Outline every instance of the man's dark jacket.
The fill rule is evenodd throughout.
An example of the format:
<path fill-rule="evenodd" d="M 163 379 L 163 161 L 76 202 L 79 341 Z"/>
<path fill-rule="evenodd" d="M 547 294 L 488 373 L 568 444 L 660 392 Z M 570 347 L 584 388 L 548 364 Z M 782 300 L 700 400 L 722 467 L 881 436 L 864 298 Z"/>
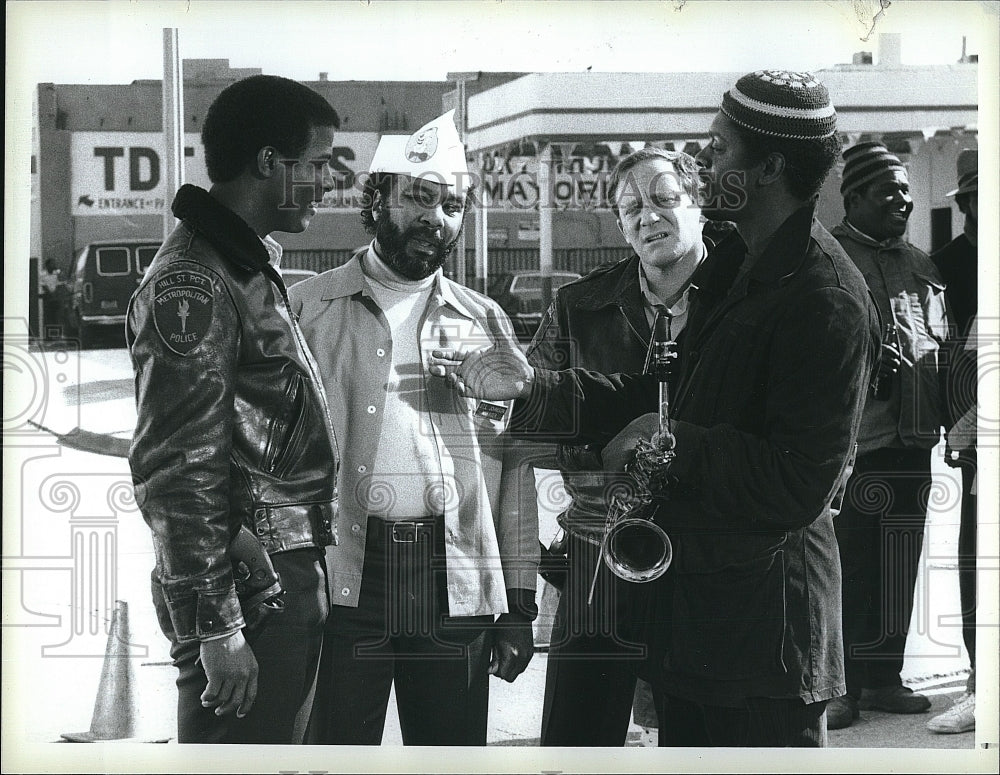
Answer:
<path fill-rule="evenodd" d="M 529 362 L 538 367 L 552 369 L 579 368 L 598 370 L 605 373 L 637 373 L 643 370 L 651 334 L 640 287 L 638 255 L 597 269 L 580 279 L 561 287 L 556 293 L 526 353 Z M 560 525 L 572 534 L 599 540 L 604 528 L 608 505 L 608 488 L 612 481 L 603 474 L 599 450 L 589 445 L 568 443 L 558 445 L 555 461 L 563 475 L 566 487 L 573 500 L 568 509 L 558 517 Z"/>
<path fill-rule="evenodd" d="M 642 371 L 647 357 L 651 332 L 639 278 L 640 258 L 635 256 L 594 270 L 581 278 L 561 287 L 556 293 L 526 353 L 532 366 L 549 369 L 580 368 L 608 373 L 638 373 Z M 610 491 L 614 491 L 615 478 L 604 475 L 598 448 L 593 445 L 567 443 L 558 445 L 555 462 L 561 472 L 572 503 L 558 518 L 560 525 L 572 534 L 598 541 L 604 531 Z M 730 224 L 718 223 L 714 240 L 704 239 L 705 251 L 715 250 L 715 243 L 725 238 L 738 239 Z M 671 377 L 675 378 L 679 370 L 676 357 L 671 365 Z"/>
<path fill-rule="evenodd" d="M 747 251 L 741 240 L 730 240 L 710 255 L 692 278 L 695 285 L 681 353 L 682 371 L 673 404 L 677 457 L 670 470 L 678 482 L 658 517 L 674 542 L 675 557 L 668 575 L 673 585 L 662 616 L 671 620 L 664 688 L 668 693 L 711 704 L 738 705 L 743 697 L 800 698 L 809 703 L 841 696 L 845 690 L 840 610 L 841 575 L 832 514 L 843 494 L 871 372 L 880 348 L 878 314 L 862 276 L 837 242 L 813 217 L 813 208 L 807 205 L 790 216 L 749 271 L 737 277 Z M 652 379 L 619 375 L 608 377 L 581 370 L 538 372 L 529 398 L 517 403 L 514 420 L 524 435 L 577 428 L 576 440 L 604 443 L 634 417 L 656 409 L 656 384 Z"/>
<path fill-rule="evenodd" d="M 976 349 L 964 349 L 971 325 L 978 311 L 978 267 L 977 246 L 972 243 L 964 232 L 930 256 L 946 285 L 945 295 L 949 313 L 955 325 L 954 335 L 948 343 L 948 353 L 946 394 L 949 428 L 976 403 L 978 392 L 978 375 Z"/>
<path fill-rule="evenodd" d="M 271 264 L 264 244 L 244 221 L 200 188 L 182 186 L 172 208 L 181 222 L 163 243 L 130 303 L 126 330 L 134 370 L 138 418 L 129 456 L 139 508 L 152 530 L 156 564 L 154 579 L 160 583 L 177 642 L 200 640 L 237 631 L 244 623 L 235 588 L 227 547 L 241 524 L 252 530 L 268 553 L 328 545 L 334 542 L 336 446 L 322 388 L 307 347 L 289 311 L 283 283 Z"/>

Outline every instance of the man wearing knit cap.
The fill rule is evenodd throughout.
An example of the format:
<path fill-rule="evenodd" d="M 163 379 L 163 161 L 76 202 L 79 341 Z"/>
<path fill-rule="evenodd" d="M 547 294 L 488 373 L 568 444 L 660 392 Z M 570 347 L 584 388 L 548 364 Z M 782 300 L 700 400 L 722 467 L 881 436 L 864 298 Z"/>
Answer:
<path fill-rule="evenodd" d="M 513 681 L 532 657 L 538 546 L 537 521 L 523 520 L 500 496 L 510 470 L 503 469 L 510 404 L 458 398 L 421 374 L 431 347 L 483 347 L 498 341 L 517 347 L 510 321 L 495 302 L 444 277 L 441 269 L 459 238 L 469 198 L 469 179 L 464 150 L 450 111 L 408 136 L 383 136 L 376 150 L 364 190 L 362 220 L 374 240 L 346 264 L 293 287 L 292 307 L 317 359 L 343 457 L 338 481 L 340 544 L 329 553 L 331 612 L 324 641 L 309 743 L 380 745 L 390 692 L 394 687 L 404 745 L 486 745 L 489 674 Z"/>
<path fill-rule="evenodd" d="M 943 281 L 928 256 L 902 238 L 913 206 L 906 170 L 900 159 L 879 143 L 865 142 L 846 150 L 841 190 L 847 215 L 832 232 L 865 277 L 885 325 L 878 379 L 866 402 L 858 443 L 858 455 L 842 510 L 835 521 L 844 579 L 843 618 L 847 695 L 834 701 L 828 710 L 828 726 L 835 729 L 849 726 L 859 715 L 859 708 L 872 708 L 895 713 L 920 713 L 930 708 L 930 700 L 903 686 L 900 677 L 924 530 L 928 493 L 931 485 L 930 450 L 938 442 L 944 415 L 940 383 L 942 360 L 939 351 L 948 334 Z"/>
<path fill-rule="evenodd" d="M 977 423 L 978 371 L 974 325 L 978 308 L 978 152 L 974 148 L 960 151 L 957 162 L 958 188 L 948 193 L 965 217 L 963 233 L 930 256 L 946 283 L 946 300 L 957 334 L 949 349 L 947 389 L 948 426 L 945 459 L 947 465 L 961 469 L 962 494 L 958 543 L 958 575 L 963 624 L 963 639 L 969 655 L 971 671 L 966 686 L 966 691 L 948 710 L 928 720 L 927 727 L 936 733 L 960 733 L 975 730 L 975 691 L 977 583 L 976 579 L 977 529 L 977 497 L 975 485 L 977 469 L 976 428 Z"/>
<path fill-rule="evenodd" d="M 825 87 L 809 74 L 767 70 L 745 75 L 726 95 L 710 130 L 710 143 L 699 155 L 714 196 L 702 208 L 708 216 L 734 222 L 740 238 L 719 243 L 694 273 L 669 422 L 670 439 L 657 437 L 659 406 L 656 378 L 535 369 L 515 352 L 439 353 L 430 369 L 466 395 L 523 399 L 515 404 L 514 428 L 527 436 L 573 432 L 575 440 L 599 447 L 606 471 L 621 470 L 633 456 L 639 439 L 673 443 L 666 502 L 655 517 L 673 541 L 674 562 L 658 584 L 656 616 L 667 644 L 660 681 L 660 746 L 823 746 L 826 742 L 825 706 L 845 691 L 840 623 L 840 567 L 832 516 L 845 485 L 871 371 L 878 356 L 878 316 L 861 275 L 836 241 L 813 217 L 816 194 L 839 153 L 835 112 Z"/>

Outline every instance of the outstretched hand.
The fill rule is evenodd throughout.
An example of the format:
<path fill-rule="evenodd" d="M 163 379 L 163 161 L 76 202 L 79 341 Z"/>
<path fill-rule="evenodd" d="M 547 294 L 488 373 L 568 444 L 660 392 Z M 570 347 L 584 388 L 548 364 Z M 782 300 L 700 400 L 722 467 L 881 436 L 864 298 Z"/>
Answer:
<path fill-rule="evenodd" d="M 503 332 L 494 312 L 487 310 L 487 324 L 494 342 L 491 346 L 470 351 L 442 348 L 433 350 L 428 365 L 429 374 L 442 378 L 462 396 L 501 401 L 526 397 L 530 392 L 535 372 L 523 353 Z"/>

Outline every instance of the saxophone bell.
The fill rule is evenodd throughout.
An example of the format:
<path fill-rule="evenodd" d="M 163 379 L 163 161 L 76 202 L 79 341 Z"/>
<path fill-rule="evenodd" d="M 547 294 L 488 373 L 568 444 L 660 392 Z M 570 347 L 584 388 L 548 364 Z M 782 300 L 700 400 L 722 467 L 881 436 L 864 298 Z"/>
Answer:
<path fill-rule="evenodd" d="M 657 509 L 650 486 L 651 480 L 668 467 L 674 456 L 672 436 L 666 437 L 656 445 L 641 440 L 637 446 L 635 461 L 630 466 L 629 473 L 639 487 L 630 499 L 617 494 L 613 499 L 608 514 L 605 533 L 601 547 L 601 554 L 605 564 L 616 576 L 630 582 L 643 583 L 655 580 L 665 573 L 672 561 L 673 551 L 671 541 L 665 532 L 654 520 Z"/>
<path fill-rule="evenodd" d="M 607 532 L 602 543 L 602 559 L 610 571 L 623 580 L 635 583 L 645 583 L 655 580 L 664 574 L 672 562 L 673 549 L 669 537 L 652 519 L 652 515 L 644 513 L 646 509 L 633 509 L 630 516 L 626 516 L 617 521 Z M 655 507 L 649 506 L 645 508 L 655 511 Z"/>

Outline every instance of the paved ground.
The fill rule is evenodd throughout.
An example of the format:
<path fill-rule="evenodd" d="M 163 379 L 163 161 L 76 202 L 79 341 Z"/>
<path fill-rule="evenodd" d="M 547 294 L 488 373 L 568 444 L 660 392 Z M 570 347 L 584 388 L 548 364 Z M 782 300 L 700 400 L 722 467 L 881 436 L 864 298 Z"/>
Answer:
<path fill-rule="evenodd" d="M 116 598 L 128 602 L 132 673 L 127 693 L 137 701 L 133 714 L 121 703 L 118 718 L 134 719 L 133 741 L 170 741 L 175 731 L 173 672 L 149 602 L 148 574 L 153 562 L 148 531 L 130 500 L 126 461 L 57 446 L 48 433 L 6 433 L 4 457 L 3 615 L 4 771 L 232 771 L 236 762 L 242 771 L 356 771 L 377 769 L 427 771 L 670 771 L 770 769 L 790 761 L 784 754 L 760 760 L 751 752 L 663 752 L 646 747 L 653 737 L 633 723 L 627 751 L 537 749 L 546 654 L 541 651 L 514 685 L 492 679 L 488 749 L 440 752 L 403 749 L 392 709 L 382 749 L 337 751 L 325 749 L 261 751 L 246 762 L 228 749 L 199 751 L 169 743 L 153 747 L 111 742 L 95 746 L 52 745 L 62 733 L 87 731 L 99 693 L 108 638 L 100 615 Z M 816 754 L 835 771 L 996 771 L 996 697 L 983 694 L 992 725 L 980 724 L 979 734 L 947 736 L 930 734 L 923 725 L 961 692 L 967 661 L 954 614 L 959 610 L 953 559 L 957 529 L 947 468 L 935 465 L 943 496 L 933 502 L 904 673 L 905 682 L 932 697 L 932 713 L 913 717 L 868 712 L 851 728 L 830 733 L 831 750 Z M 19 413 L 61 433 L 79 426 L 89 431 L 128 437 L 135 420 L 127 360 L 120 349 L 60 357 L 25 350 L 10 387 L 19 400 Z M 550 509 L 540 531 L 544 540 L 553 528 Z M 9 378 L 5 360 L 5 418 Z M 547 596 L 542 611 L 552 612 Z"/>

